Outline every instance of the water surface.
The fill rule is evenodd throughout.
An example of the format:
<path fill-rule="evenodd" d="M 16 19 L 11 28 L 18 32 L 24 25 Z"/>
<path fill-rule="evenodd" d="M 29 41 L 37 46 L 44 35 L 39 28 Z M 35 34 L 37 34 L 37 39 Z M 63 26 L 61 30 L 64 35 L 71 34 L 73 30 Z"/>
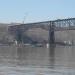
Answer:
<path fill-rule="evenodd" d="M 0 46 L 0 75 L 41 75 L 39 74 L 46 75 L 75 75 L 75 47 L 73 46 L 52 46 L 49 48 L 43 47 L 39 47 L 23 46 L 19 47 L 15 46 Z"/>

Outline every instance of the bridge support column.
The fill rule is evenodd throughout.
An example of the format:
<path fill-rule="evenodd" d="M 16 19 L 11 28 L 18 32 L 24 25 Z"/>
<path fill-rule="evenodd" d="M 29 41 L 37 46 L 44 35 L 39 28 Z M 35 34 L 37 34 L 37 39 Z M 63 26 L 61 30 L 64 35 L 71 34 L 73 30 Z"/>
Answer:
<path fill-rule="evenodd" d="M 22 44 L 23 40 L 23 33 L 21 29 L 19 27 L 16 32 L 16 39 L 18 44 Z"/>
<path fill-rule="evenodd" d="M 49 44 L 54 44 L 55 43 L 55 39 L 54 30 L 54 22 L 50 21 L 49 32 Z"/>

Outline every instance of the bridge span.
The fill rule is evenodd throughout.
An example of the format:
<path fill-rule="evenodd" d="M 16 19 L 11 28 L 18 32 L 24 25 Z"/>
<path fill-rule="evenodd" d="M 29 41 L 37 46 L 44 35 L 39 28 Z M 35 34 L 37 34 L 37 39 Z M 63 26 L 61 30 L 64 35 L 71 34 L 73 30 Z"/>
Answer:
<path fill-rule="evenodd" d="M 33 41 L 32 39 L 33 38 L 36 37 L 36 39 L 39 39 L 37 38 L 39 36 L 35 37 L 37 36 L 35 34 L 34 37 L 33 35 L 33 33 L 37 34 L 37 32 L 40 37 L 39 40 L 41 37 L 42 36 L 42 39 L 44 35 L 43 35 L 46 31 L 45 38 L 46 36 L 47 40 L 44 39 L 43 41 L 50 42 L 48 43 L 52 44 L 56 42 L 66 42 L 66 41 L 73 44 L 75 43 L 75 18 L 69 18 L 67 19 L 59 19 L 51 21 L 40 22 L 34 23 L 21 24 L 19 25 L 9 26 L 9 27 L 8 29 L 9 33 L 13 35 L 14 39 L 20 42 L 28 40 Z M 33 37 L 32 37 L 31 39 L 28 35 L 29 34 L 32 35 Z M 29 33 L 27 34 L 25 33 Z"/>

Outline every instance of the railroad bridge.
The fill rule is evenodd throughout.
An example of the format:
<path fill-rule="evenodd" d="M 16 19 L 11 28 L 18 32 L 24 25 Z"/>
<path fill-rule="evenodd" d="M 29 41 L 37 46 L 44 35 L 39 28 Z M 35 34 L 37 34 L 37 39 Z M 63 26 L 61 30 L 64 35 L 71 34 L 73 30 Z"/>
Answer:
<path fill-rule="evenodd" d="M 25 35 L 23 34 L 26 34 L 27 31 L 29 31 L 33 33 L 37 34 L 37 32 L 35 32 L 37 29 L 38 33 L 39 34 L 41 34 L 38 36 L 44 36 L 42 34 L 44 34 L 46 30 L 46 34 L 48 35 L 44 35 L 47 36 L 47 40 L 48 38 L 47 43 L 48 41 L 51 45 L 52 44 L 56 42 L 64 42 L 68 41 L 70 43 L 74 44 L 75 42 L 75 18 L 69 18 L 67 19 L 59 19 L 51 21 L 40 22 L 34 23 L 21 24 L 19 25 L 9 26 L 8 30 L 9 32 L 9 33 L 13 35 L 15 40 L 16 40 L 20 43 L 21 43 L 25 40 L 26 41 L 27 40 L 34 41 L 32 39 Z M 33 38 L 37 35 L 35 35 L 34 37 L 32 34 Z"/>

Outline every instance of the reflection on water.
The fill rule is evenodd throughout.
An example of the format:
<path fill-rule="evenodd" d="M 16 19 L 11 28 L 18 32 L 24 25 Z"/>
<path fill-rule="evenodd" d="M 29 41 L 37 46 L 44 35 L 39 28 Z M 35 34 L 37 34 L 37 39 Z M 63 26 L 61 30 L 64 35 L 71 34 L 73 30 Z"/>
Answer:
<path fill-rule="evenodd" d="M 1 46 L 0 49 L 0 75 L 2 74 L 3 75 L 38 75 L 40 73 L 44 75 L 75 75 L 75 47 L 73 46 L 57 46 L 52 45 L 49 49 L 45 47 L 34 47 L 22 46 L 24 47 L 20 46 L 22 47 L 12 46 Z"/>
<path fill-rule="evenodd" d="M 19 64 L 23 65 L 23 64 L 27 66 L 28 65 L 33 66 L 31 65 L 36 66 L 42 66 L 42 67 L 50 63 L 49 62 L 48 59 L 49 61 L 49 50 L 45 48 L 41 48 L 35 47 L 37 48 L 33 47 L 28 48 L 30 47 L 25 47 L 23 48 L 17 48 L 17 57 L 18 55 L 17 60 L 19 61 L 18 64 L 21 65 Z"/>
<path fill-rule="evenodd" d="M 49 52 L 50 62 L 50 67 L 53 68 L 54 68 L 55 62 L 55 45 L 51 45 L 49 48 Z"/>

